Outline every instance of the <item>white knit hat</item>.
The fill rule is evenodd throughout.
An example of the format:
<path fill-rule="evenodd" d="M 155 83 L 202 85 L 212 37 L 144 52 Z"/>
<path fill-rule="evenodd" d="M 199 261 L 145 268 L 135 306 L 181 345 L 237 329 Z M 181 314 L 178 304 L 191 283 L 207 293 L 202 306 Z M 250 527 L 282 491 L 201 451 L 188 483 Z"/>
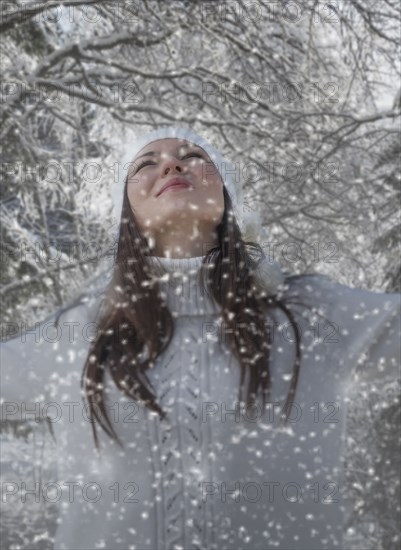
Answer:
<path fill-rule="evenodd" d="M 262 242 L 263 230 L 259 213 L 254 211 L 245 211 L 242 183 L 239 172 L 234 165 L 220 154 L 218 150 L 205 139 L 188 128 L 166 126 L 139 136 L 132 142 L 128 143 L 126 151 L 118 168 L 118 182 L 112 190 L 114 215 L 117 221 L 117 239 L 122 208 L 124 186 L 129 168 L 136 156 L 146 145 L 160 139 L 173 138 L 186 140 L 202 148 L 207 154 L 216 167 L 230 196 L 233 206 L 234 214 L 239 225 L 244 240 Z M 256 277 L 262 286 L 270 293 L 278 291 L 278 285 L 283 285 L 285 277 L 278 263 L 266 254 L 266 259 L 260 263 Z"/>

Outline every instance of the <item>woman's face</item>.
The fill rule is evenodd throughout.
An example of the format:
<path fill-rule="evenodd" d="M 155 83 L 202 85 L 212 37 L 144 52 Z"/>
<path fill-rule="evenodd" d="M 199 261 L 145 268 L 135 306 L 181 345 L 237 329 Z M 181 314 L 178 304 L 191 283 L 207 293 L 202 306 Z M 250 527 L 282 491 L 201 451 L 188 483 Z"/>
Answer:
<path fill-rule="evenodd" d="M 215 229 L 222 219 L 224 210 L 223 183 L 220 174 L 207 154 L 202 148 L 188 141 L 176 138 L 166 138 L 149 143 L 137 154 L 128 171 L 127 192 L 130 204 L 142 231 L 148 229 L 150 233 L 155 235 L 169 228 L 190 231 L 196 228 L 202 231 L 210 231 Z M 166 189 L 166 185 L 176 184 Z"/>

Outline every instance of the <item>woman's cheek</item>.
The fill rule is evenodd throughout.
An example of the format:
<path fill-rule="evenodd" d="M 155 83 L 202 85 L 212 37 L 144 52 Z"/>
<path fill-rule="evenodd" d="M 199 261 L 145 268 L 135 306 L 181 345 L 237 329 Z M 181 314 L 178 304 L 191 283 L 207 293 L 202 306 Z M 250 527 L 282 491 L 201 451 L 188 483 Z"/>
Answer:
<path fill-rule="evenodd" d="M 127 189 L 127 193 L 129 201 L 132 207 L 135 207 L 138 201 L 138 198 L 135 189 L 129 185 L 128 185 Z"/>
<path fill-rule="evenodd" d="M 197 179 L 201 184 L 202 182 L 203 186 L 207 188 L 214 187 L 218 186 L 218 185 L 220 181 L 220 176 L 205 166 L 201 167 L 197 174 Z"/>
<path fill-rule="evenodd" d="M 128 196 L 131 202 L 135 204 L 137 204 L 146 199 L 149 193 L 148 189 L 147 188 L 144 184 L 143 182 L 135 182 L 135 185 L 129 185 L 127 191 Z"/>
<path fill-rule="evenodd" d="M 215 164 L 209 163 L 205 163 L 202 167 L 202 174 L 203 178 L 207 180 L 210 185 L 217 186 L 221 183 L 222 184 L 221 176 L 214 165 Z"/>

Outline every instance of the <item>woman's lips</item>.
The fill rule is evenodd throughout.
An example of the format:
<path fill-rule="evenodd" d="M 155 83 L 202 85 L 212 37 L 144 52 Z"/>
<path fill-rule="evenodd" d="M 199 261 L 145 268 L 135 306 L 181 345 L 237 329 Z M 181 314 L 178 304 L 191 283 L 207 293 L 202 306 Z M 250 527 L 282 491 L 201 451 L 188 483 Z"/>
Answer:
<path fill-rule="evenodd" d="M 158 197 L 159 196 L 166 191 L 171 190 L 178 190 L 184 188 L 188 188 L 192 187 L 190 183 L 186 180 L 183 178 L 173 178 L 165 184 L 156 196 Z"/>

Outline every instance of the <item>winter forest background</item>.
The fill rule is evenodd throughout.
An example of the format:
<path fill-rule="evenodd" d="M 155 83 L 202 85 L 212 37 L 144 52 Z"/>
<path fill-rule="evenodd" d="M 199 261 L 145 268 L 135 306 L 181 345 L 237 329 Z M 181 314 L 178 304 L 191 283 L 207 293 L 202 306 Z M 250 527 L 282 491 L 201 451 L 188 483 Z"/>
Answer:
<path fill-rule="evenodd" d="M 400 123 L 401 103 L 400 30 L 401 8 L 398 0 L 198 1 L 99 0 L 13 1 L 1 5 L 2 124 L 1 271 L 1 317 L 2 339 L 10 338 L 9 323 L 30 326 L 76 298 L 84 281 L 100 272 L 103 264 L 113 253 L 113 219 L 110 192 L 118 177 L 119 164 L 135 134 L 163 125 L 189 126 L 213 141 L 239 168 L 243 179 L 247 211 L 260 210 L 265 231 L 261 243 L 282 266 L 294 273 L 317 271 L 329 274 L 340 283 L 386 292 L 400 292 Z M 385 387 L 357 394 L 350 406 L 348 445 L 351 457 L 347 463 L 350 495 L 349 548 L 399 549 L 399 443 L 396 436 L 399 426 L 398 389 Z M 2 422 L 2 479 L 51 479 L 51 438 L 44 428 L 33 423 L 14 426 Z M 2 548 L 49 548 L 55 522 L 53 507 L 27 503 L 16 510 L 3 505 Z M 375 479 L 388 479 L 389 495 L 375 494 Z M 364 501 L 366 490 L 375 497 Z"/>

